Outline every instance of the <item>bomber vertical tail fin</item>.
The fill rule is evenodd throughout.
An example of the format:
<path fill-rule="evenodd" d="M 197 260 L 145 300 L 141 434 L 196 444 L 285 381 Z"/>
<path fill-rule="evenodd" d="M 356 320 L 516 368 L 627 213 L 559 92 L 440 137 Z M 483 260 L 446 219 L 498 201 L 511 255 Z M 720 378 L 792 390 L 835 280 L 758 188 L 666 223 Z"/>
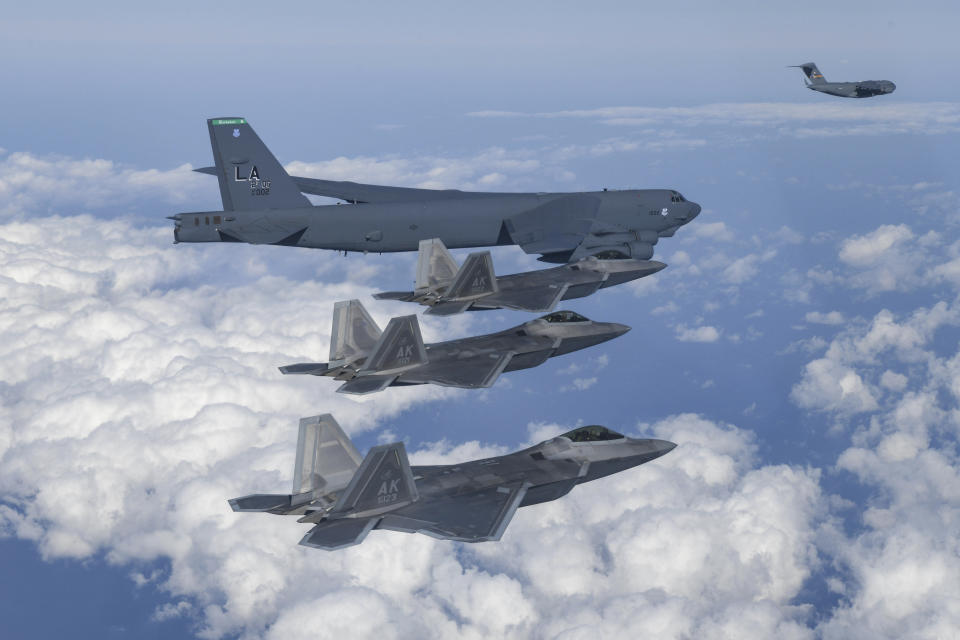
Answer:
<path fill-rule="evenodd" d="M 396 373 L 416 367 L 428 362 L 427 356 L 416 315 L 409 315 L 391 319 L 386 329 L 363 366 L 363 373 L 367 375 L 373 374 L 380 375 Z"/>
<path fill-rule="evenodd" d="M 416 281 L 416 292 L 429 291 L 434 291 L 441 287 L 447 286 L 456 276 L 458 269 L 458 265 L 447 249 L 443 242 L 438 238 L 420 240 L 418 250 L 418 257 Z"/>
<path fill-rule="evenodd" d="M 791 67 L 801 68 L 810 84 L 825 84 L 827 81 L 819 70 L 816 64 L 812 62 L 808 62 L 800 65 L 791 65 Z"/>
<path fill-rule="evenodd" d="M 329 357 L 331 362 L 355 360 L 370 353 L 376 346 L 382 335 L 380 329 L 358 299 L 346 301 L 340 301 L 335 304 Z"/>
<path fill-rule="evenodd" d="M 245 118 L 208 118 L 208 128 L 224 210 L 276 209 L 306 207 L 311 206 L 310 201 L 302 194 L 294 181 L 260 139 Z"/>

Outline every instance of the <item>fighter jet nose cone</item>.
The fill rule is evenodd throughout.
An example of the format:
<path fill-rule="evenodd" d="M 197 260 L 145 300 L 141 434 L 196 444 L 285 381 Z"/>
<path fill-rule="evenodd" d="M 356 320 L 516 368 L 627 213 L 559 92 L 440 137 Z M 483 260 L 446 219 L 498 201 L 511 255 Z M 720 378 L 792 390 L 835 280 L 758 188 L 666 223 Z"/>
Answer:
<path fill-rule="evenodd" d="M 658 453 L 661 456 L 666 454 L 673 450 L 677 445 L 672 442 L 664 440 L 652 440 Z"/>
<path fill-rule="evenodd" d="M 629 326 L 617 323 L 611 323 L 612 331 L 616 337 L 623 335 L 631 330 Z"/>

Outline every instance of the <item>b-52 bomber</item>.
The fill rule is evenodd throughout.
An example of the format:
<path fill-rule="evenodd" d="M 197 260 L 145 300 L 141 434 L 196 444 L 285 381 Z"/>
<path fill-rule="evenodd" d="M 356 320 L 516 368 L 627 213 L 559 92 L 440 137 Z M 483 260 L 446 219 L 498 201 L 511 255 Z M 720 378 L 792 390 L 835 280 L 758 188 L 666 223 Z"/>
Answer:
<path fill-rule="evenodd" d="M 662 262 L 630 259 L 604 260 L 591 256 L 570 264 L 552 268 L 503 276 L 495 276 L 490 251 L 471 253 L 462 266 L 458 265 L 440 239 L 420 241 L 415 288 L 413 292 L 383 292 L 374 294 L 374 298 L 413 302 L 428 306 L 427 314 L 452 315 L 468 310 L 509 309 L 538 312 L 552 311 L 560 301 L 588 296 L 600 289 L 620 284 L 655 273 L 667 266 Z"/>
<path fill-rule="evenodd" d="M 628 438 L 602 426 L 583 426 L 519 452 L 452 465 L 410 466 L 403 442 L 372 447 L 364 459 L 330 414 L 301 419 L 292 494 L 255 494 L 229 500 L 233 511 L 302 516 L 297 521 L 314 525 L 299 544 L 329 551 L 361 543 L 373 528 L 424 534 L 436 538 L 466 542 L 499 541 L 517 508 L 555 500 L 567 494 L 573 487 L 649 462 L 671 451 L 677 445 L 665 440 Z"/>
<path fill-rule="evenodd" d="M 332 377 L 345 383 L 336 390 L 341 393 L 366 394 L 381 391 L 387 387 L 426 384 L 465 388 L 486 388 L 492 386 L 502 373 L 539 366 L 549 358 L 586 348 L 623 335 L 631 327 L 615 323 L 594 322 L 572 311 L 559 311 L 497 333 L 424 345 L 416 315 L 392 318 L 383 333 L 358 300 L 336 302 L 334 313 L 329 363 L 301 363 L 280 367 L 282 374 L 303 374 Z"/>
<path fill-rule="evenodd" d="M 801 68 L 806 76 L 805 84 L 808 89 L 836 96 L 850 98 L 864 98 L 892 93 L 897 88 L 893 82 L 886 80 L 877 81 L 873 80 L 854 82 L 828 82 L 813 62 L 809 62 L 799 65 L 791 65 L 791 68 Z"/>
<path fill-rule="evenodd" d="M 701 207 L 671 189 L 618 190 L 571 193 L 505 193 L 405 188 L 289 176 L 244 118 L 231 117 L 207 120 L 215 165 L 197 170 L 218 177 L 223 210 L 173 214 L 175 242 L 238 242 L 361 252 L 400 252 L 417 250 L 419 241 L 439 237 L 449 249 L 518 244 L 527 254 L 539 254 L 539 260 L 552 263 L 569 263 L 588 257 L 649 259 L 659 238 L 669 237 L 699 214 Z M 339 199 L 351 204 L 313 206 L 303 193 Z"/>

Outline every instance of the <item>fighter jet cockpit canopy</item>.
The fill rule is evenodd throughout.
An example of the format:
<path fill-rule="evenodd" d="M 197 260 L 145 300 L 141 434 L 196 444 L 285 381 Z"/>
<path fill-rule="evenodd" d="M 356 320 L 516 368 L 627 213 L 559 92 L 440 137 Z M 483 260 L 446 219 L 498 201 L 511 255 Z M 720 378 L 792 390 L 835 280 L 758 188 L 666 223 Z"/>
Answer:
<path fill-rule="evenodd" d="M 569 311 L 558 311 L 542 317 L 542 319 L 549 323 L 563 323 L 584 322 L 588 322 L 589 319 L 575 312 Z"/>
<path fill-rule="evenodd" d="M 623 439 L 625 436 L 600 425 L 591 425 L 578 428 L 563 434 L 560 436 L 568 439 L 575 443 L 605 441 Z"/>

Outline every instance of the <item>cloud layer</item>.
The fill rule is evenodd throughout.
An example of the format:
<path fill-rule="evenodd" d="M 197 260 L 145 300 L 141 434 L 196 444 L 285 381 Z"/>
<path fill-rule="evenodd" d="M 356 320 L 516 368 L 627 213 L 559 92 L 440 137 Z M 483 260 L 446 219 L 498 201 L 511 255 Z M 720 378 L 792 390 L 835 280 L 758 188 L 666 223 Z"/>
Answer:
<path fill-rule="evenodd" d="M 336 637 L 347 628 L 352 635 L 447 637 L 578 637 L 596 626 L 615 636 L 640 624 L 667 637 L 744 629 L 746 610 L 753 626 L 803 638 L 805 611 L 792 604 L 818 560 L 812 542 L 823 515 L 817 471 L 757 464 L 751 433 L 688 414 L 643 427 L 644 432 L 676 441 L 681 447 L 657 463 L 580 488 L 563 501 L 521 511 L 502 544 L 466 546 L 390 532 L 375 532 L 363 546 L 330 555 L 296 546 L 303 529 L 291 519 L 231 513 L 225 499 L 255 490 L 284 491 L 290 478 L 297 418 L 331 410 L 350 432 L 368 429 L 408 407 L 444 396 L 436 389 L 403 389 L 370 403 L 338 397 L 323 380 L 282 379 L 274 367 L 295 358 L 321 356 L 327 349 L 330 301 L 367 293 L 362 285 L 291 281 L 250 270 L 238 285 L 203 284 L 227 256 L 169 245 L 168 229 L 70 216 L 0 226 L 0 333 L 3 337 L 0 422 L 0 532 L 35 541 L 46 558 L 84 558 L 103 553 L 111 563 L 133 567 L 158 560 L 170 567 L 160 575 L 137 575 L 138 583 L 159 586 L 170 598 L 154 617 L 194 616 L 201 636 Z M 430 445 L 413 451 L 413 461 L 437 463 L 501 452 L 502 448 L 470 443 Z M 567 427 L 539 425 L 535 436 L 544 437 Z"/>

